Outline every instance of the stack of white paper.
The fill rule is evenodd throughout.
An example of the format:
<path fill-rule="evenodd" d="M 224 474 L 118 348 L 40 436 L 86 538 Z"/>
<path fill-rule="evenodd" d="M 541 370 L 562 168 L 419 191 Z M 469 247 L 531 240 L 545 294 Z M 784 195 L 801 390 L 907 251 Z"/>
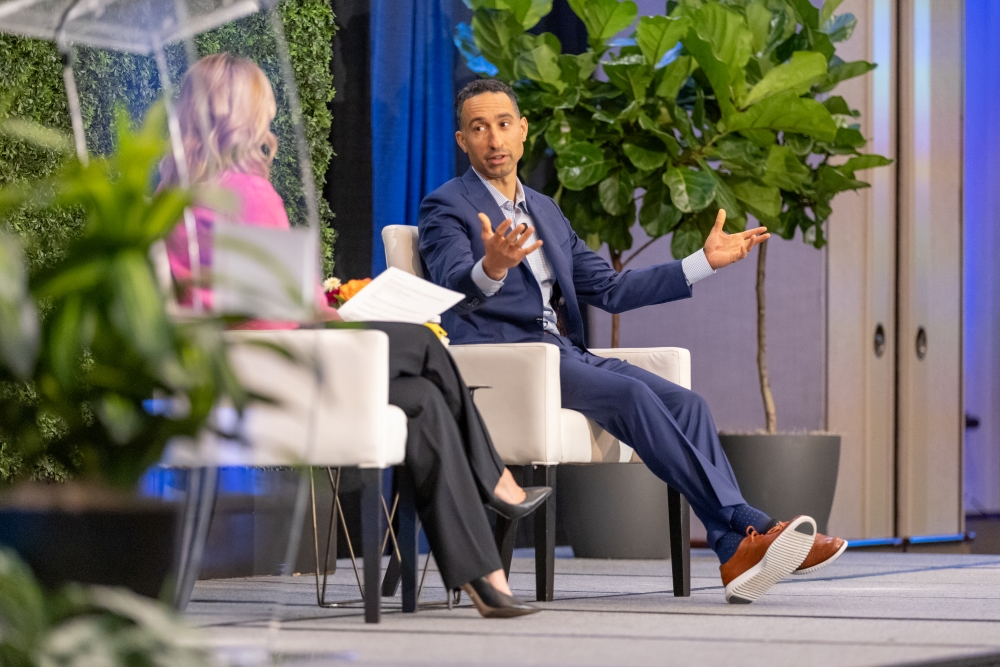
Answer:
<path fill-rule="evenodd" d="M 463 294 L 441 287 L 391 266 L 338 309 L 343 320 L 353 322 L 380 321 L 422 324 L 433 320 L 463 299 Z"/>

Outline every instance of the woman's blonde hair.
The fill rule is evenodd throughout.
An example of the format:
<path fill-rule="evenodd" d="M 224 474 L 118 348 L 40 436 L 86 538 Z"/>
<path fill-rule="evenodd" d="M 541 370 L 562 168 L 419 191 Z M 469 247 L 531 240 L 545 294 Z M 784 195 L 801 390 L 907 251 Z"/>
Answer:
<path fill-rule="evenodd" d="M 213 179 L 226 171 L 235 171 L 269 178 L 271 165 L 277 150 L 277 139 L 269 127 L 276 114 L 276 103 L 271 85 L 263 71 L 252 61 L 223 52 L 200 58 L 185 74 L 176 106 L 190 182 L 197 183 Z M 168 154 L 160 164 L 161 179 L 165 184 L 174 185 L 180 182 L 173 154 Z"/>

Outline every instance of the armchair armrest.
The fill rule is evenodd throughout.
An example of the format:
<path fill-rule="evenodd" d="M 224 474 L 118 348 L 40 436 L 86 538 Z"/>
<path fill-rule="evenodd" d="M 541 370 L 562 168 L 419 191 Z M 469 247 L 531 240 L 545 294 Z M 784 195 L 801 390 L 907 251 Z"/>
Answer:
<path fill-rule="evenodd" d="M 595 355 L 608 358 L 618 358 L 640 368 L 644 369 L 685 388 L 690 389 L 691 385 L 691 356 L 689 350 L 683 348 L 669 347 L 658 347 L 654 348 L 625 348 L 591 349 L 590 352 Z"/>
<path fill-rule="evenodd" d="M 253 465 L 296 465 L 385 467 L 405 460 L 406 416 L 388 402 L 388 337 L 381 331 L 292 330 L 288 331 L 226 331 L 234 373 L 249 392 L 272 399 L 273 403 L 255 403 L 248 407 L 241 422 L 231 407 L 218 406 L 212 415 L 217 425 L 238 433 L 241 443 L 204 433 L 198 439 L 196 456 L 208 462 Z M 293 360 L 264 345 L 274 345 L 292 354 Z"/>
<path fill-rule="evenodd" d="M 561 393 L 559 381 L 559 351 L 555 346 L 544 343 L 511 343 L 504 344 L 451 345 L 449 349 L 467 385 L 484 387 L 475 392 L 475 401 L 486 423 L 497 451 L 506 463 L 513 465 L 525 465 L 541 461 L 560 461 L 562 444 L 561 421 Z"/>

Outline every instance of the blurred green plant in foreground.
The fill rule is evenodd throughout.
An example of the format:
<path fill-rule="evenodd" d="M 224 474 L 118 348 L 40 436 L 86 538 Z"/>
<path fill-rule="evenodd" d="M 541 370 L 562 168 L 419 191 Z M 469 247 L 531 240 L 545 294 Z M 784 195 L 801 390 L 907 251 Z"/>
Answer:
<path fill-rule="evenodd" d="M 225 395 L 240 410 L 249 400 L 229 367 L 219 320 L 175 321 L 169 318 L 150 257 L 151 246 L 165 237 L 182 217 L 184 208 L 207 194 L 172 187 L 150 193 L 157 165 L 166 148 L 166 115 L 162 103 L 151 108 L 139 131 L 133 131 L 124 110 L 118 110 L 116 152 L 83 165 L 72 157 L 51 178 L 0 188 L 0 218 L 28 209 L 81 210 L 86 224 L 61 258 L 27 275 L 19 241 L 0 229 L 0 439 L 23 460 L 21 474 L 37 469 L 41 462 L 52 461 L 75 471 L 83 479 L 131 489 L 145 470 L 158 461 L 167 442 L 175 436 L 194 436 L 206 423 L 212 407 Z M 0 131 L 19 133 L 57 151 L 69 146 L 58 134 L 37 126 L 12 127 L 7 122 Z M 148 409 L 153 397 L 165 398 L 171 409 Z"/>
<path fill-rule="evenodd" d="M 71 584 L 56 593 L 48 593 L 41 588 L 27 567 L 10 550 L 0 549 L 0 664 L 7 667 L 207 667 L 212 664 L 210 654 L 199 645 L 200 636 L 163 605 L 121 589 Z"/>

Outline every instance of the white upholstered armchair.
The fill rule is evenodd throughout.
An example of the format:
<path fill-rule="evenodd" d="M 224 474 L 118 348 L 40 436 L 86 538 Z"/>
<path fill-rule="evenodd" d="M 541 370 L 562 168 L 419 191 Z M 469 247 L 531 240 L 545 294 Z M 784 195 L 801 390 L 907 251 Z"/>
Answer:
<path fill-rule="evenodd" d="M 194 585 L 212 510 L 214 468 L 226 466 L 264 467 L 273 466 L 301 466 L 329 468 L 357 467 L 360 472 L 365 621 L 378 623 L 381 610 L 380 580 L 382 550 L 386 523 L 382 493 L 383 470 L 404 463 L 408 421 L 403 411 L 389 403 L 389 343 L 387 334 L 373 330 L 318 330 L 280 331 L 226 331 L 234 371 L 246 390 L 271 399 L 273 403 L 253 403 L 239 420 L 233 409 L 221 406 L 213 413 L 217 428 L 236 438 L 223 438 L 206 429 L 196 442 L 175 441 L 165 453 L 164 465 L 192 469 L 196 474 L 181 556 L 177 604 L 183 609 Z M 416 539 L 399 542 L 404 561 L 415 565 L 403 571 L 404 603 L 410 602 L 406 611 L 415 611 L 415 581 Z M 415 512 L 411 498 L 400 501 L 401 531 L 414 533 Z M 319 592 L 320 563 L 317 543 L 317 595 L 320 606 L 330 606 Z M 315 491 L 313 496 L 314 540 L 315 535 Z M 287 356 L 266 346 L 281 348 Z"/>
<path fill-rule="evenodd" d="M 495 446 L 506 464 L 532 470 L 531 483 L 556 487 L 556 467 L 561 464 L 627 463 L 640 461 L 634 451 L 578 412 L 562 408 L 559 375 L 559 351 L 554 345 L 538 343 L 451 345 L 450 350 L 469 387 L 482 387 L 475 394 L 475 401 L 488 427 Z M 680 348 L 616 348 L 590 351 L 595 355 L 619 358 L 685 387 L 690 388 L 690 352 Z M 690 595 L 689 549 L 689 506 L 677 491 L 669 489 L 669 517 L 671 552 L 675 596 Z M 553 493 L 545 508 L 537 511 L 535 522 L 536 569 L 537 598 L 550 601 L 553 597 L 555 529 L 555 497 Z M 415 226 L 393 225 L 382 229 L 387 264 L 421 277 L 423 272 L 418 252 L 418 230 Z M 513 547 L 514 529 L 504 520 L 499 520 L 497 537 L 505 567 L 508 571 Z"/>

